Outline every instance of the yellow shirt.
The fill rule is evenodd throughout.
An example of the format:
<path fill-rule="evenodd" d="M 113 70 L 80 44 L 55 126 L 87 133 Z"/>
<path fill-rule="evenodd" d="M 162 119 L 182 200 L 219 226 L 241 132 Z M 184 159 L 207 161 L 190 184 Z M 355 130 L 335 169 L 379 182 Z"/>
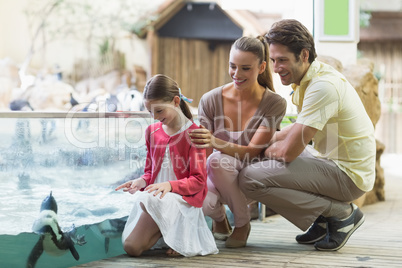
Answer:
<path fill-rule="evenodd" d="M 372 189 L 375 181 L 375 166 L 376 144 L 374 134 L 374 128 L 356 91 L 346 79 L 345 77 L 330 66 L 318 61 L 314 61 L 301 81 L 300 86 L 293 84 L 294 93 L 292 99 L 298 110 L 298 118 L 295 122 L 312 127 L 318 130 L 313 139 L 314 148 L 318 151 L 318 157 L 330 159 L 334 161 L 340 169 L 346 173 L 362 191 L 368 191 Z"/>

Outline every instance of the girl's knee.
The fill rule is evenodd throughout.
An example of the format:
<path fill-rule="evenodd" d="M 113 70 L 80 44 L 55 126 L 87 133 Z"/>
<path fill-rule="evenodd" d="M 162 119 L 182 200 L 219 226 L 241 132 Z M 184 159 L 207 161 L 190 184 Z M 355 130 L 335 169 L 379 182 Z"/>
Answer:
<path fill-rule="evenodd" d="M 126 240 L 124 243 L 123 248 L 126 253 L 130 256 L 134 257 L 138 257 L 143 253 L 144 249 L 135 244 L 131 242 L 131 243 Z"/>

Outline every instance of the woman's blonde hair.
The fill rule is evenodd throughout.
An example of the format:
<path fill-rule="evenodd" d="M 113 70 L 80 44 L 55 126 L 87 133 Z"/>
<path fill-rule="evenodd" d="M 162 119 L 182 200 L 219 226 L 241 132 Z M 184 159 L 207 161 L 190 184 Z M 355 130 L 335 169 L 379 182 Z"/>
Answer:
<path fill-rule="evenodd" d="M 266 67 L 264 72 L 258 75 L 257 81 L 261 86 L 269 88 L 271 91 L 275 92 L 274 88 L 273 83 L 271 68 L 269 62 L 269 49 L 268 44 L 263 36 L 257 36 L 256 38 L 252 37 L 248 37 L 244 36 L 236 40 L 232 46 L 232 48 L 242 51 L 246 52 L 250 52 L 257 56 L 261 65 L 265 60 L 266 64 Z"/>

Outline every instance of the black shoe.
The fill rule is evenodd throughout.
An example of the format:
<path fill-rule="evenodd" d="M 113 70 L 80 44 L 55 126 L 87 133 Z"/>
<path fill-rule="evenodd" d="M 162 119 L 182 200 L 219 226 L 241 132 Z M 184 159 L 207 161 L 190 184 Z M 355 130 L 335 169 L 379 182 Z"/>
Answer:
<path fill-rule="evenodd" d="M 320 215 L 306 233 L 299 235 L 296 236 L 296 241 L 301 244 L 311 244 L 318 241 L 322 240 L 326 236 L 327 232 L 327 221 L 325 217 L 321 216 Z"/>
<path fill-rule="evenodd" d="M 315 243 L 314 245 L 317 250 L 330 251 L 335 251 L 341 249 L 346 243 L 355 230 L 362 225 L 365 219 L 364 215 L 358 207 L 354 204 L 352 204 L 352 211 L 351 215 L 347 218 L 343 220 L 338 220 L 340 219 L 332 217 L 330 218 L 326 218 L 328 226 L 327 227 L 328 231 L 327 235 L 324 239 L 320 241 Z"/>

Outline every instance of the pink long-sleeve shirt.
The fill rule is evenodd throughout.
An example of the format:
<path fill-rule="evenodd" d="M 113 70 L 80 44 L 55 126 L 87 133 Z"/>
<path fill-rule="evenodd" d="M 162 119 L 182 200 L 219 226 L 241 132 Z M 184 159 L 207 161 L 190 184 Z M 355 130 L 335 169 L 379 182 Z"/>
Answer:
<path fill-rule="evenodd" d="M 207 181 L 206 168 L 206 153 L 205 149 L 199 149 L 192 146 L 188 132 L 199 127 L 194 123 L 186 130 L 174 136 L 170 136 L 166 134 L 162 127 L 162 123 L 159 122 L 148 126 L 145 132 L 146 137 L 147 157 L 143 178 L 146 182 L 147 186 L 155 182 L 155 180 L 161 168 L 167 145 L 169 144 L 169 150 L 173 168 L 177 180 L 168 180 L 172 188 L 172 192 L 182 195 L 183 199 L 189 204 L 195 207 L 201 207 L 208 191 L 206 181 Z"/>

